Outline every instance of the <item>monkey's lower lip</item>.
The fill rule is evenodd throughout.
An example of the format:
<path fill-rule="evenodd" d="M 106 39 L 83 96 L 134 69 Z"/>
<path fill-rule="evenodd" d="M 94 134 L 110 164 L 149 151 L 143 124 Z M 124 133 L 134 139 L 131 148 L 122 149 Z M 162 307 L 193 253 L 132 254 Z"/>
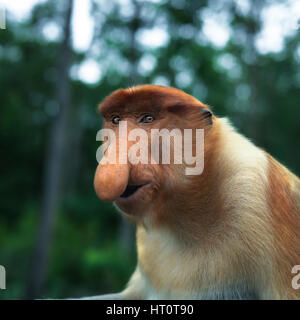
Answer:
<path fill-rule="evenodd" d="M 124 192 L 123 192 L 117 200 L 126 201 L 130 199 L 135 200 L 133 199 L 138 199 L 139 195 L 139 194 L 143 194 L 143 192 L 140 193 L 140 191 L 150 184 L 148 181 L 147 183 L 134 185 L 128 185 Z"/>
<path fill-rule="evenodd" d="M 124 192 L 123 193 L 120 197 L 122 199 L 126 199 L 130 197 L 136 193 L 137 191 L 149 183 L 144 183 L 146 184 L 134 185 L 128 185 Z"/>

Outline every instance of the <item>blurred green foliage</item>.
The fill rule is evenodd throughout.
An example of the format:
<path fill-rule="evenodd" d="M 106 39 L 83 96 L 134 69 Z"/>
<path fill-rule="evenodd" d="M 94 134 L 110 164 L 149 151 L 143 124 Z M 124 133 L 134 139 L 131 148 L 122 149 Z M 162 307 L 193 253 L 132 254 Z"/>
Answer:
<path fill-rule="evenodd" d="M 200 17 L 204 9 L 214 10 L 215 1 L 131 1 L 135 9 L 131 15 L 123 15 L 119 1 L 93 1 L 92 18 L 100 25 L 96 28 L 92 46 L 88 52 L 80 53 L 74 50 L 72 54 L 72 68 L 77 68 L 85 59 L 93 57 L 104 71 L 100 80 L 97 84 L 87 84 L 70 75 L 72 90 L 72 110 L 68 152 L 61 206 L 57 215 L 55 232 L 52 243 L 44 296 L 56 298 L 73 297 L 118 291 L 124 286 L 135 266 L 136 255 L 134 245 L 131 252 L 122 248 L 119 237 L 121 218 L 111 204 L 102 203 L 96 196 L 93 189 L 93 175 L 97 164 L 95 154 L 99 144 L 95 138 L 102 121 L 96 111 L 97 104 L 113 90 L 139 83 L 163 83 L 180 88 L 212 106 L 217 115 L 229 117 L 237 128 L 299 175 L 300 171 L 300 151 L 299 146 L 300 129 L 300 31 L 285 39 L 285 44 L 282 52 L 263 54 L 257 51 L 253 40 L 261 28 L 262 21 L 253 13 L 241 14 L 233 0 L 225 8 L 230 14 L 231 37 L 224 47 L 217 47 L 200 36 L 203 23 Z M 0 30 L 0 140 L 1 146 L 0 169 L 0 263 L 7 269 L 7 290 L 0 292 L 0 299 L 24 297 L 37 230 L 40 211 L 44 171 L 50 127 L 58 112 L 55 94 L 55 85 L 58 77 L 57 58 L 60 41 L 47 39 L 41 31 L 46 24 L 52 21 L 59 25 L 62 13 L 58 1 L 47 1 L 34 8 L 29 19 L 19 24 L 8 16 L 7 30 Z M 139 41 L 139 31 L 153 27 L 166 29 L 169 37 L 165 43 L 157 47 L 143 45 Z M 152 68 L 145 70 L 140 67 L 142 59 L 154 61 Z"/>

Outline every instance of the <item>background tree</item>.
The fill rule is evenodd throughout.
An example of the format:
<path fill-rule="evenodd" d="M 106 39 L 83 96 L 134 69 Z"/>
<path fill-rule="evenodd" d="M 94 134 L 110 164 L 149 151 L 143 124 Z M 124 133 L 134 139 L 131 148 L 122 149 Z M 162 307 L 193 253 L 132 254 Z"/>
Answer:
<path fill-rule="evenodd" d="M 67 167 L 66 154 L 68 144 L 67 137 L 70 114 L 71 114 L 71 88 L 68 74 L 71 63 L 71 23 L 73 7 L 73 0 L 67 0 L 63 20 L 63 38 L 58 55 L 57 73 L 58 77 L 57 81 L 57 85 L 55 89 L 57 105 L 59 109 L 56 117 L 53 121 L 53 125 L 51 132 L 45 159 L 45 173 L 42 200 L 41 220 L 38 229 L 38 238 L 36 242 L 36 251 L 33 258 L 27 293 L 26 298 L 34 299 L 40 297 L 43 290 L 43 283 L 47 267 L 49 248 L 52 242 L 52 235 L 55 219 L 55 215 L 58 209 L 63 178 L 64 169 Z"/>

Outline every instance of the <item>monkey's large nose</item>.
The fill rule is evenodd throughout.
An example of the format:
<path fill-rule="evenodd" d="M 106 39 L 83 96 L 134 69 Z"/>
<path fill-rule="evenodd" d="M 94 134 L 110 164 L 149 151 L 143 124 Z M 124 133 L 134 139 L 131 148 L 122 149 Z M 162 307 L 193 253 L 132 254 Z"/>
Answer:
<path fill-rule="evenodd" d="M 128 184 L 129 176 L 129 164 L 101 164 L 101 161 L 96 170 L 94 181 L 94 186 L 97 194 L 101 200 L 106 201 L 112 201 L 116 200 L 119 196 L 123 194 Z"/>

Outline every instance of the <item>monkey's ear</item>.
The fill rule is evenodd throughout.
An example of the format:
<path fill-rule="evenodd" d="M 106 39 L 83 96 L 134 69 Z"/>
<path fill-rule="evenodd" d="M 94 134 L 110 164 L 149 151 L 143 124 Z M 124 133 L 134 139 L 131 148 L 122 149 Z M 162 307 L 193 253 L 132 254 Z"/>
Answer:
<path fill-rule="evenodd" d="M 211 125 L 213 124 L 213 120 L 212 119 L 213 115 L 212 111 L 206 108 L 200 108 L 200 111 L 199 111 L 202 116 L 204 121 L 208 124 Z"/>

